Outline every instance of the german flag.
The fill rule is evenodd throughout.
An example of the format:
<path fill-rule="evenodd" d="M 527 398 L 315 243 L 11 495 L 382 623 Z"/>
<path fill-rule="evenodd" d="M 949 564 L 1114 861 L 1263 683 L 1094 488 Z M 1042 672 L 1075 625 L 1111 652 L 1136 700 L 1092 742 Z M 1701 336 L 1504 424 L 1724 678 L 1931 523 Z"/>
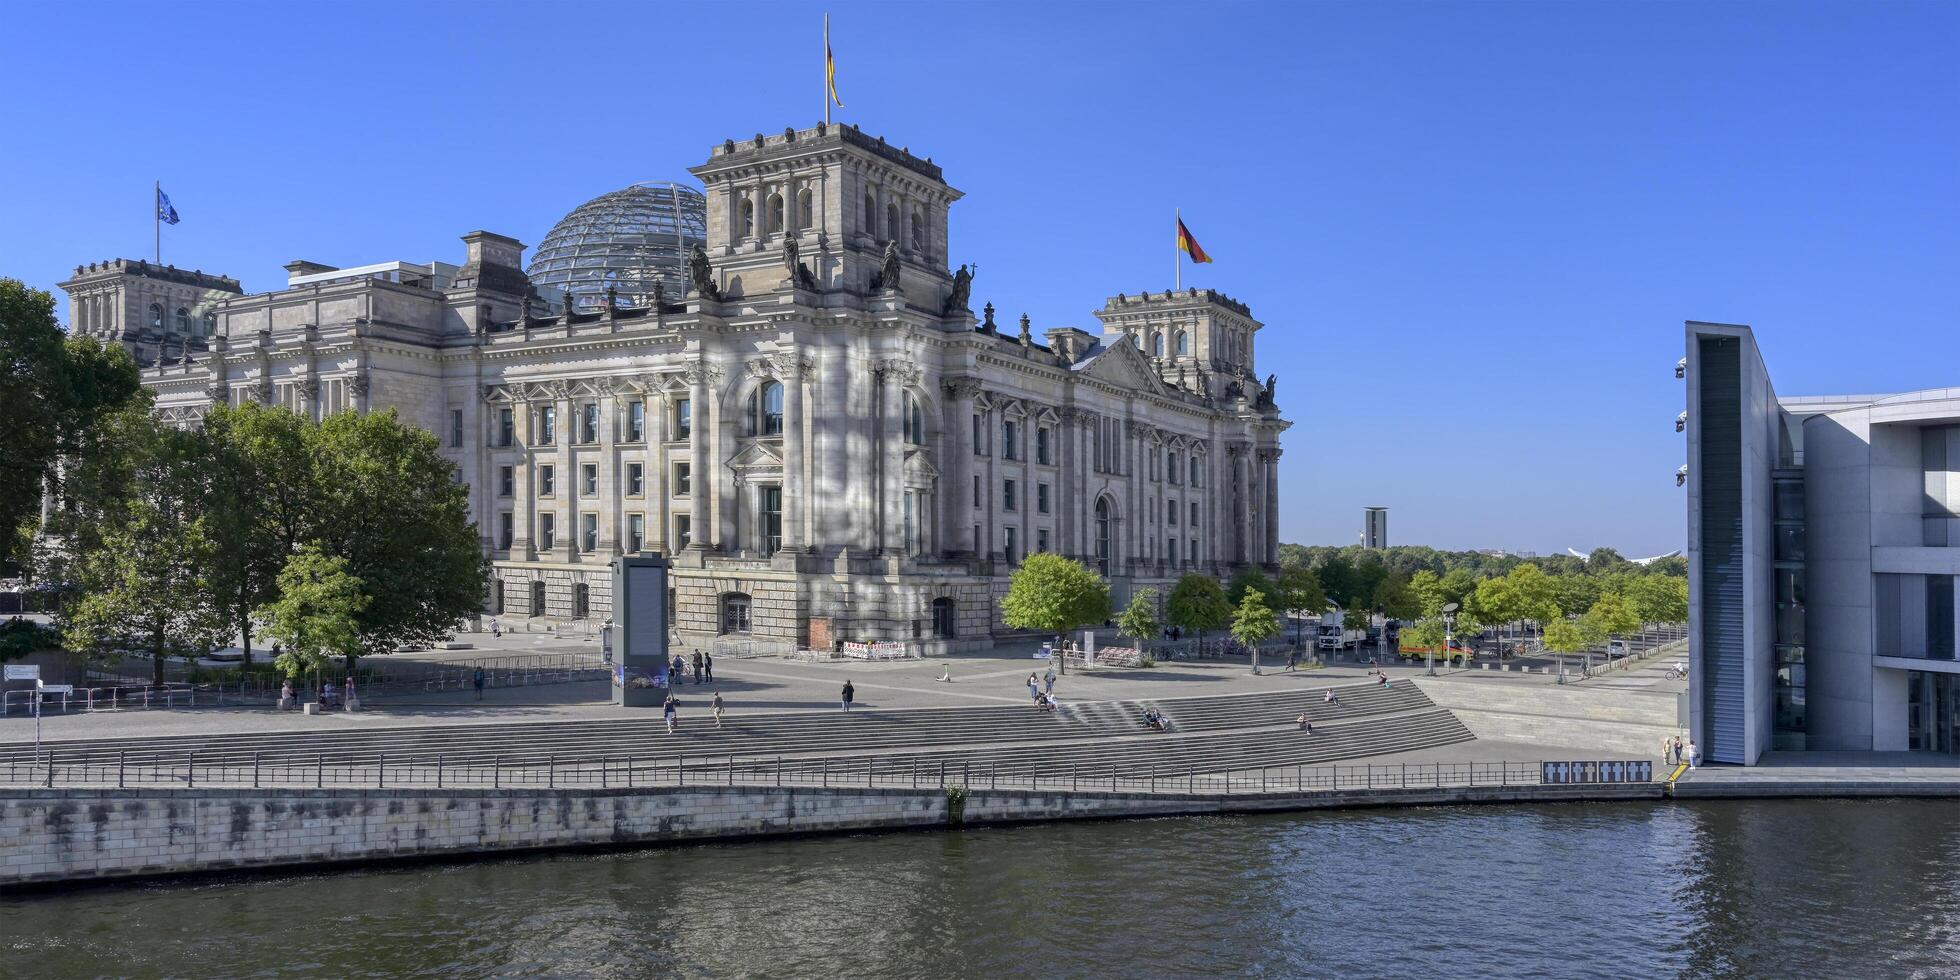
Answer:
<path fill-rule="evenodd" d="M 1204 251 L 1179 218 L 1177 222 L 1177 242 L 1179 249 L 1188 255 L 1194 264 L 1204 264 L 1212 261 L 1209 255 Z"/>

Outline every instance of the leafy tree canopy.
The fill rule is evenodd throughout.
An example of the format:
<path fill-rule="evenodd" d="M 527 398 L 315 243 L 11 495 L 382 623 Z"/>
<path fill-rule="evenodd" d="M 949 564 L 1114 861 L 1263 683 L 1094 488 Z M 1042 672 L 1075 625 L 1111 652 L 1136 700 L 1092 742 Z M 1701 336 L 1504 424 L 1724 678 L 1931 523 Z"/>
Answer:
<path fill-rule="evenodd" d="M 1248 589 L 1237 607 L 1231 627 L 1232 635 L 1242 644 L 1250 648 L 1278 634 L 1281 628 L 1277 614 L 1267 605 L 1264 595 L 1255 589 Z"/>
<path fill-rule="evenodd" d="M 1125 609 L 1116 619 L 1117 631 L 1140 645 L 1156 637 L 1160 629 L 1155 612 L 1157 590 L 1146 588 L 1137 591 Z"/>
<path fill-rule="evenodd" d="M 1166 602 L 1165 619 L 1171 625 L 1200 633 L 1224 626 L 1233 613 L 1224 591 L 1216 580 L 1198 573 L 1188 573 L 1180 578 L 1174 586 Z"/>
<path fill-rule="evenodd" d="M 1058 635 L 1081 626 L 1106 620 L 1109 612 L 1108 586 L 1100 577 L 1078 562 L 1053 553 L 1041 552 L 1027 557 L 1016 570 L 1011 580 L 1008 594 L 1002 600 L 1003 619 L 1009 627 Z"/>

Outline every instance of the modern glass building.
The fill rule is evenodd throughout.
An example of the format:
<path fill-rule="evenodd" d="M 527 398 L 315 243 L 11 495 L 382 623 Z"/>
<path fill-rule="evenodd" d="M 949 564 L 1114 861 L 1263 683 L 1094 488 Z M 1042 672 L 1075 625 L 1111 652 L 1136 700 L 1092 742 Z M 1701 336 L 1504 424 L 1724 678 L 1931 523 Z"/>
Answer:
<path fill-rule="evenodd" d="M 706 208 L 704 194 L 689 186 L 669 182 L 641 182 L 587 201 L 562 218 L 542 240 L 526 273 L 549 303 L 569 290 L 582 311 L 602 306 L 608 287 L 614 288 L 620 306 L 645 306 L 651 304 L 656 283 L 676 302 L 686 292 L 686 257 L 691 249 L 705 242 Z"/>
<path fill-rule="evenodd" d="M 1960 574 L 1960 388 L 1882 395 L 1777 397 L 1747 326 L 1691 322 L 1687 324 L 1688 486 L 1692 733 L 1707 759 L 1751 765 L 1769 750 L 1960 752 L 1960 611 L 1955 608 L 1955 583 Z"/>

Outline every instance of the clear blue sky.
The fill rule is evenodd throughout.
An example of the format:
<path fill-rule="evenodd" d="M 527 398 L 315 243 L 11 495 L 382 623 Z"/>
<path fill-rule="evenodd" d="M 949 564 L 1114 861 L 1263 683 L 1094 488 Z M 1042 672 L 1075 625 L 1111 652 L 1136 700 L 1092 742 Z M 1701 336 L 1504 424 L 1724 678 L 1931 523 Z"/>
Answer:
<path fill-rule="evenodd" d="M 1395 542 L 1552 551 L 1608 545 L 1641 555 L 1682 546 L 1685 508 L 1671 477 L 1685 450 L 1670 424 L 1684 397 L 1672 374 L 1685 318 L 1755 325 L 1781 393 L 1892 390 L 1960 383 L 1953 352 L 1960 246 L 1960 5 L 1938 4 L 858 4 L 831 3 L 845 120 L 934 158 L 967 197 L 953 212 L 951 261 L 979 263 L 974 297 L 1044 326 L 1089 325 L 1104 296 L 1170 286 L 1174 207 L 1217 261 L 1185 279 L 1245 299 L 1265 324 L 1257 354 L 1295 425 L 1285 441 L 1283 540 L 1352 543 L 1364 505 L 1389 505 Z M 249 291 L 280 286 L 285 261 L 459 260 L 458 235 L 481 226 L 535 244 L 557 217 L 585 199 L 637 180 L 677 178 L 722 139 L 810 124 L 820 115 L 820 5 L 397 3 L 20 4 L 6 16 L 14 43 L 0 69 L 11 145 L 0 157 L 0 272 L 49 289 L 79 261 L 151 253 L 150 184 L 160 178 L 185 219 L 165 232 L 165 260 L 240 277 Z"/>

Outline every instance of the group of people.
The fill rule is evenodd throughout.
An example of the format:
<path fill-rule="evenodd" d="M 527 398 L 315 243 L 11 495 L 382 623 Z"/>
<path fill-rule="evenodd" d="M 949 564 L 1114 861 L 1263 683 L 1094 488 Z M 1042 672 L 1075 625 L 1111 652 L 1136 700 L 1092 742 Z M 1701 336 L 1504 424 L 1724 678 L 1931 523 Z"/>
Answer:
<path fill-rule="evenodd" d="M 1385 689 L 1391 687 L 1391 682 L 1389 677 L 1384 670 L 1377 669 L 1372 669 L 1368 672 L 1368 676 L 1378 679 L 1380 687 Z"/>
<path fill-rule="evenodd" d="M 678 727 L 678 711 L 681 701 L 671 692 L 663 703 L 663 712 L 668 734 L 674 734 Z M 710 705 L 711 713 L 717 728 L 721 728 L 725 706 L 723 698 L 718 691 L 713 693 Z"/>
<path fill-rule="evenodd" d="M 1142 719 L 1143 727 L 1150 731 L 1165 732 L 1169 729 L 1168 719 L 1153 707 L 1145 710 Z"/>
<path fill-rule="evenodd" d="M 1671 764 L 1687 763 L 1692 770 L 1698 768 L 1700 757 L 1699 749 L 1692 740 L 1685 740 L 1678 735 L 1663 740 L 1663 760 Z"/>
<path fill-rule="evenodd" d="M 1028 691 L 1034 706 L 1039 710 L 1054 711 L 1059 706 L 1052 693 L 1056 677 L 1055 670 L 1051 665 L 1044 676 L 1031 672 L 1026 681 Z"/>
<path fill-rule="evenodd" d="M 343 698 L 352 699 L 354 695 L 354 683 L 350 680 L 346 683 L 344 694 L 341 688 L 331 681 L 323 682 L 317 692 L 316 699 L 322 710 L 329 709 L 340 706 L 344 703 Z M 292 680 L 289 678 L 281 683 L 279 698 L 279 708 L 299 708 L 298 694 Z"/>
<path fill-rule="evenodd" d="M 713 683 L 713 656 L 698 649 L 692 653 L 692 679 L 694 684 Z M 687 682 L 688 663 L 681 654 L 675 653 L 669 667 L 673 685 Z"/>

